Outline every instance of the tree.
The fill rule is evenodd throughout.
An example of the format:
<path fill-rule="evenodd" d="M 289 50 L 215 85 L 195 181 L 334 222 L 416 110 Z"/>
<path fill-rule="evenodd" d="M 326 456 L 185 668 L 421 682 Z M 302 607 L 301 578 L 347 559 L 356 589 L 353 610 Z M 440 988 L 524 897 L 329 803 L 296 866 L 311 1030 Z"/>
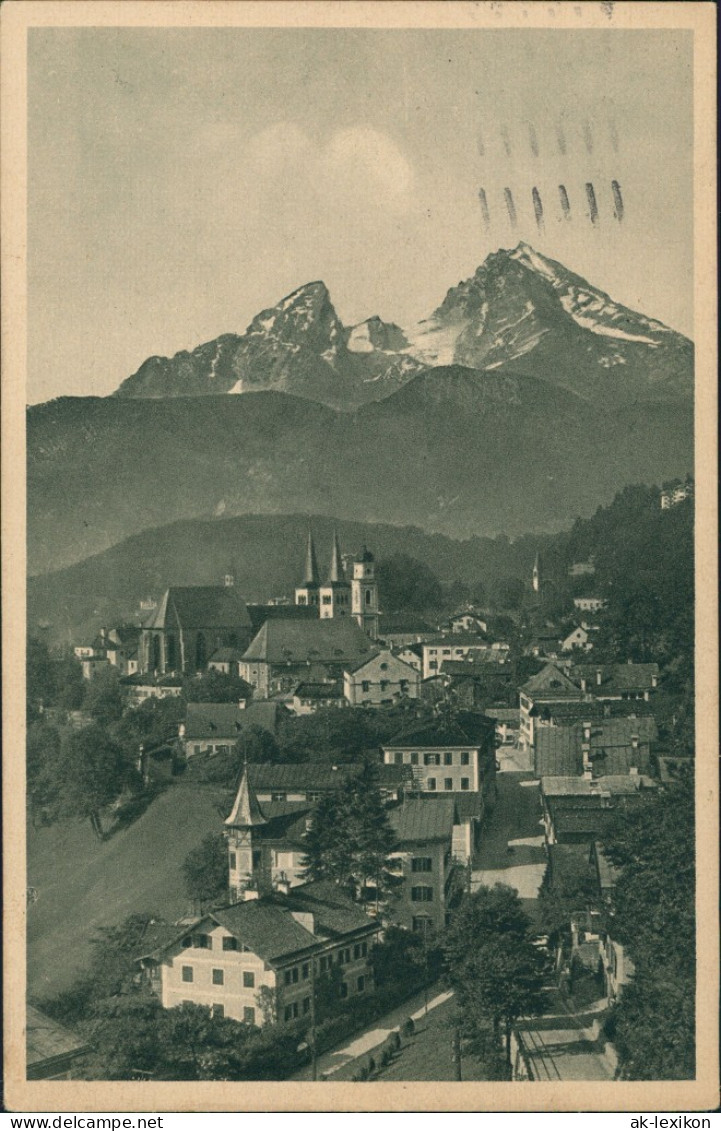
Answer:
<path fill-rule="evenodd" d="M 385 609 L 390 612 L 413 610 L 421 611 L 440 607 L 443 603 L 442 588 L 438 579 L 424 562 L 404 554 L 398 554 L 379 561 L 376 572 L 380 591 L 383 596 L 383 604 Z"/>
<path fill-rule="evenodd" d="M 64 736 L 59 757 L 56 763 L 56 780 L 52 783 L 55 790 L 55 814 L 60 817 L 77 817 L 89 819 L 96 836 L 102 840 L 103 834 L 101 818 L 102 812 L 117 799 L 124 787 L 131 779 L 130 768 L 123 758 L 121 749 L 101 726 L 94 724 L 79 731 L 72 731 Z"/>
<path fill-rule="evenodd" d="M 249 699 L 252 694 L 252 687 L 237 675 L 223 673 L 214 669 L 208 669 L 206 672 L 186 678 L 183 685 L 183 692 L 186 699 L 193 702 L 237 702 L 241 699 Z"/>
<path fill-rule="evenodd" d="M 597 885 L 594 869 L 590 866 L 587 847 L 583 853 L 576 856 L 568 855 L 563 864 L 562 869 L 556 868 L 552 883 L 550 879 L 550 865 L 546 870 L 539 894 L 538 905 L 540 926 L 553 939 L 563 932 L 568 932 L 571 915 L 575 912 L 596 904 L 597 898 Z"/>
<path fill-rule="evenodd" d="M 531 942 L 530 925 L 515 889 L 497 883 L 494 888 L 482 887 L 472 895 L 467 894 L 453 916 L 443 941 L 450 981 L 456 992 L 467 1033 L 484 1039 L 490 1027 L 496 1048 L 500 1048 L 502 1028 L 504 1033 L 507 1073 L 510 1077 L 510 1033 L 513 1022 L 521 1015 L 541 1011 L 544 1003 L 540 958 Z"/>
<path fill-rule="evenodd" d="M 696 984 L 695 953 L 695 879 L 693 774 L 686 773 L 670 788 L 619 816 L 606 840 L 608 853 L 622 872 L 614 893 L 613 937 L 626 946 L 636 968 L 633 982 L 627 986 L 614 1010 L 614 1023 L 622 1077 L 628 1079 L 682 1079 L 694 1077 L 695 1018 L 694 1011 Z"/>
<path fill-rule="evenodd" d="M 123 713 L 123 702 L 119 684 L 119 674 L 117 669 L 111 667 L 104 671 L 99 671 L 87 686 L 84 707 L 100 725 L 106 727 L 120 719 Z"/>
<path fill-rule="evenodd" d="M 311 827 L 305 837 L 305 874 L 312 879 L 331 879 L 345 887 L 357 897 L 363 895 L 370 881 L 375 890 L 376 905 L 393 884 L 393 876 L 388 867 L 388 857 L 398 846 L 371 767 L 367 766 L 360 775 L 348 780 L 341 789 L 322 798 L 315 810 Z"/>
<path fill-rule="evenodd" d="M 227 845 L 222 833 L 208 833 L 197 847 L 189 851 L 183 863 L 183 871 L 186 890 L 190 898 L 199 903 L 202 909 L 211 905 L 218 905 L 227 894 L 228 884 L 228 868 Z"/>
<path fill-rule="evenodd" d="M 26 744 L 26 768 L 28 797 L 33 816 L 45 807 L 52 804 L 58 775 L 57 765 L 60 755 L 61 743 L 59 730 L 43 721 L 43 716 L 39 720 L 28 725 Z"/>
<path fill-rule="evenodd" d="M 514 577 L 504 578 L 495 586 L 494 593 L 494 602 L 499 608 L 512 610 L 519 609 L 522 603 L 525 591 L 525 587 L 524 583 L 520 578 Z"/>

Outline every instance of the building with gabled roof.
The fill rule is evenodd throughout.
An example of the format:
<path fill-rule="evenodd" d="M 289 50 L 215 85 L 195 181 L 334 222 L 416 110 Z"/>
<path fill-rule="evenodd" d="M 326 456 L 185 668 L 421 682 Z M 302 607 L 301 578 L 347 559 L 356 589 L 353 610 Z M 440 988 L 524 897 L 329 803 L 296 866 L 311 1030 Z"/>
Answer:
<path fill-rule="evenodd" d="M 180 928 L 174 940 L 141 957 L 140 964 L 166 1009 L 188 1002 L 209 1007 L 214 1014 L 258 1026 L 275 1021 L 288 1022 L 309 1015 L 317 980 L 332 971 L 339 971 L 339 995 L 350 998 L 374 990 L 369 954 L 381 925 L 367 916 L 337 885 L 324 881 L 262 895 L 215 910 Z"/>
<path fill-rule="evenodd" d="M 590 719 L 567 726 L 538 727 L 534 749 L 534 769 L 537 777 L 582 775 L 588 773 L 595 777 L 636 773 L 647 775 L 651 773 L 651 743 L 659 737 L 655 718 L 646 716 L 639 718 L 614 718 Z"/>
<path fill-rule="evenodd" d="M 346 668 L 374 655 L 378 650 L 368 637 L 351 617 L 307 620 L 270 619 L 265 622 L 244 653 L 240 666 L 240 676 L 255 688 L 257 696 L 266 697 L 273 693 L 288 693 L 303 680 L 334 679 L 341 678 Z"/>
<path fill-rule="evenodd" d="M 26 1005 L 25 1037 L 26 1043 L 26 1080 L 72 1079 L 79 1074 L 84 1060 L 90 1051 L 89 1047 L 83 1039 L 30 1004 Z"/>
<path fill-rule="evenodd" d="M 381 650 L 377 654 L 348 665 L 344 670 L 343 683 L 345 698 L 351 706 L 371 706 L 388 705 L 403 699 L 417 699 L 420 695 L 420 676 L 417 670 L 404 662 L 388 650 Z"/>
<path fill-rule="evenodd" d="M 246 604 L 233 584 L 222 586 L 175 586 L 167 589 L 157 608 L 149 616 L 142 627 L 139 654 L 140 671 L 161 674 L 204 670 L 209 659 L 218 649 L 227 647 L 244 649 L 251 639 L 251 623 Z"/>
<path fill-rule="evenodd" d="M 551 776 L 541 778 L 541 795 L 547 844 L 564 843 L 582 843 L 590 846 L 591 842 L 606 835 L 617 811 L 632 807 L 650 791 L 657 788 L 657 783 L 646 775 L 632 773 L 599 777 Z"/>
<path fill-rule="evenodd" d="M 483 715 L 467 711 L 458 713 L 451 719 L 435 718 L 429 722 L 409 728 L 395 736 L 381 747 L 384 764 L 410 768 L 414 790 L 423 793 L 479 793 L 488 798 L 492 795 L 495 784 L 495 722 Z"/>

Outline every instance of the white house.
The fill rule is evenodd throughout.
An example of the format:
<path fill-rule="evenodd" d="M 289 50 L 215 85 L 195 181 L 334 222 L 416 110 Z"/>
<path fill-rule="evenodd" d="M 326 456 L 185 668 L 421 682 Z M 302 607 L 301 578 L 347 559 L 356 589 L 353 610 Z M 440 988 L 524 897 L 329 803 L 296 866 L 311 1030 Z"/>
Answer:
<path fill-rule="evenodd" d="M 418 698 L 420 694 L 420 677 L 418 672 L 387 649 L 368 659 L 362 661 L 344 671 L 343 681 L 345 698 L 351 706 L 374 706 L 392 703 L 404 698 Z"/>

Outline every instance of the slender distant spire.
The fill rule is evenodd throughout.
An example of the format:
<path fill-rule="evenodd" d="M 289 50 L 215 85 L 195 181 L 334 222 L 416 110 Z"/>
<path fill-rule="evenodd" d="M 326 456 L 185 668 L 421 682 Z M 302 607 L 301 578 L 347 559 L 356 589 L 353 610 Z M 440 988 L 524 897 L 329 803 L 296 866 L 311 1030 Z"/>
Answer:
<path fill-rule="evenodd" d="M 247 761 L 245 761 L 243 767 L 237 793 L 232 811 L 224 825 L 241 828 L 248 828 L 266 824 L 267 822 L 263 815 L 255 792 L 251 786 L 249 780 Z"/>
<path fill-rule="evenodd" d="M 334 534 L 333 545 L 329 578 L 329 582 L 345 582 L 345 574 L 343 566 L 337 531 Z"/>
<path fill-rule="evenodd" d="M 304 579 L 303 582 L 303 587 L 316 586 L 319 584 L 319 572 L 313 538 L 311 529 L 309 530 L 307 548 Z"/>

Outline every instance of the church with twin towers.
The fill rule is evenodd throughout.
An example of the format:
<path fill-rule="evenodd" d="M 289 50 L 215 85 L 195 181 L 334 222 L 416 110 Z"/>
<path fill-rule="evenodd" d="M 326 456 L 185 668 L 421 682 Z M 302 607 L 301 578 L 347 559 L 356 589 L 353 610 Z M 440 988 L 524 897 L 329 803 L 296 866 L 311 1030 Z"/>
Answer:
<path fill-rule="evenodd" d="M 303 581 L 295 590 L 295 603 L 300 606 L 317 607 L 320 619 L 337 618 L 351 616 L 371 639 L 377 639 L 379 628 L 379 605 L 374 556 L 365 546 L 357 556 L 341 555 L 337 531 L 334 535 L 329 569 L 325 582 L 321 580 L 312 532 L 309 530 Z"/>

